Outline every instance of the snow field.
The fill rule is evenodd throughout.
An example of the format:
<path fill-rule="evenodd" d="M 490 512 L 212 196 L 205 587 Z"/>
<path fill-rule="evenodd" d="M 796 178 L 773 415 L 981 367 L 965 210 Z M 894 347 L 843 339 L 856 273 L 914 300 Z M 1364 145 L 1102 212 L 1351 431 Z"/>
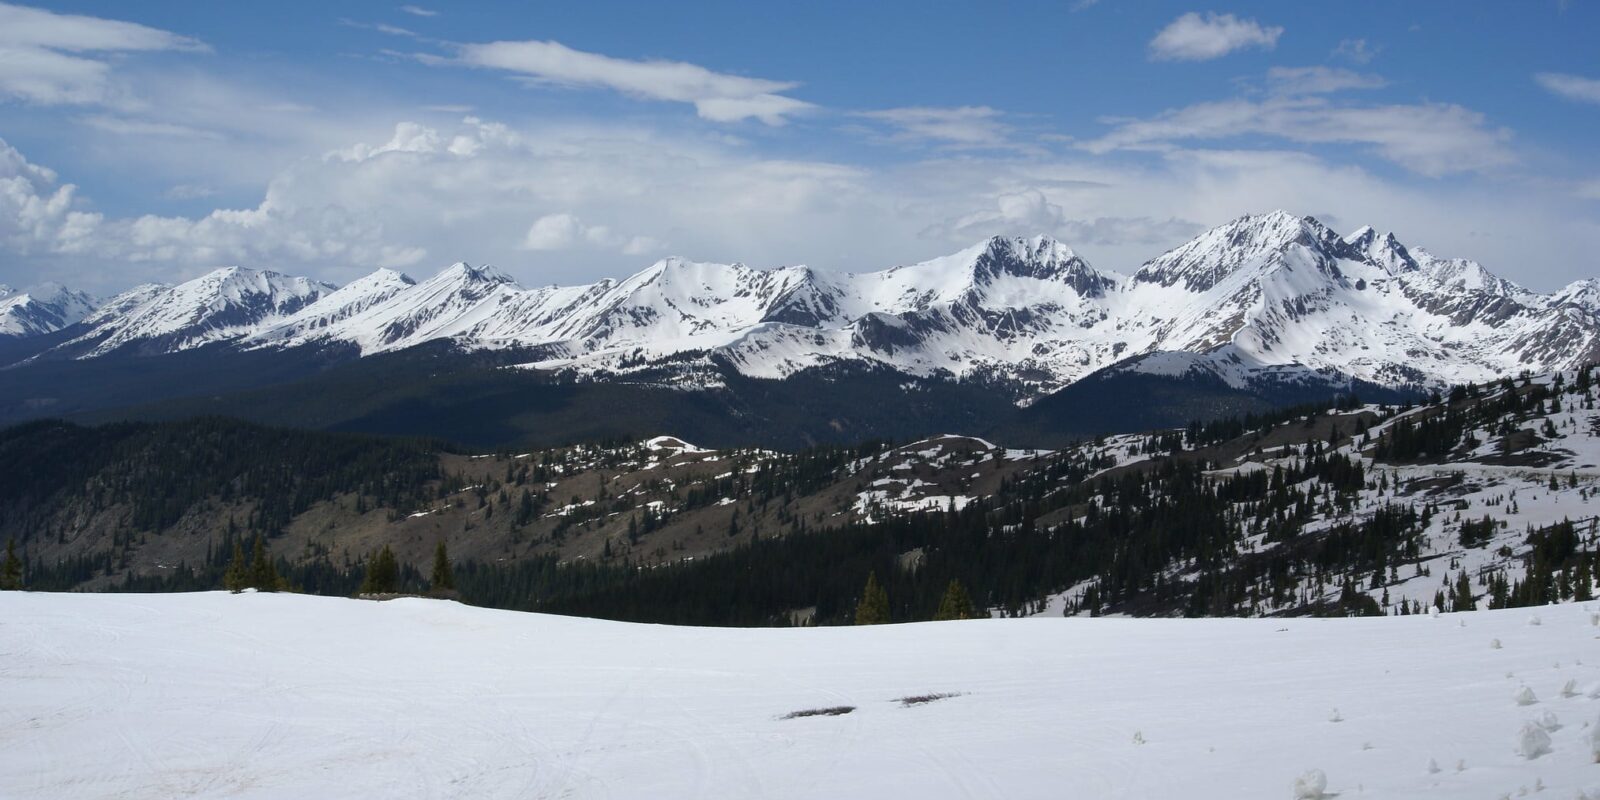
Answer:
<path fill-rule="evenodd" d="M 1014 619 L 851 628 L 749 630 L 648 626 L 490 610 L 416 598 L 379 602 L 267 594 L 94 595 L 0 592 L 0 798 L 339 797 L 883 798 L 1293 798 L 1301 785 L 1345 798 L 1490 798 L 1543 787 L 1549 797 L 1600 796 L 1600 766 L 1595 760 L 1600 660 L 1591 608 L 1572 604 L 1539 609 L 1542 625 L 1529 625 L 1527 609 L 1364 619 Z M 851 713 L 782 719 L 792 712 L 843 706 Z M 900 697 L 953 694 L 908 707 Z M 1523 685 L 1536 697 L 1527 707 L 1513 699 Z"/>

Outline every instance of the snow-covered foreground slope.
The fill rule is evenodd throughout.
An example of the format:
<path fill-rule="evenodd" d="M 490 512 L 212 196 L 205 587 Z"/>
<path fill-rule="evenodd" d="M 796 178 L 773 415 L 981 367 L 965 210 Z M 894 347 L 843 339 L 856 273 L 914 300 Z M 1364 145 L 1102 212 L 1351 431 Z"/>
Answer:
<path fill-rule="evenodd" d="M 1340 798 L 1600 797 L 1600 769 L 1591 752 L 1600 692 L 1600 647 L 1591 610 L 1578 604 L 1525 610 L 1340 620 L 991 620 L 863 628 L 738 630 L 655 627 L 494 611 L 420 599 L 383 603 L 289 595 L 77 595 L 0 592 L 0 795 L 9 798 L 599 797 L 622 798 L 1291 798 L 1296 777 L 1315 767 Z M 1547 724 L 1550 751 L 1530 758 L 1518 752 L 1525 724 Z M 853 705 L 848 714 L 785 719 L 790 712 Z M 944 693 L 951 696 L 907 707 L 898 698 Z M 1525 685 L 1537 700 L 1520 706 L 1513 696 Z"/>

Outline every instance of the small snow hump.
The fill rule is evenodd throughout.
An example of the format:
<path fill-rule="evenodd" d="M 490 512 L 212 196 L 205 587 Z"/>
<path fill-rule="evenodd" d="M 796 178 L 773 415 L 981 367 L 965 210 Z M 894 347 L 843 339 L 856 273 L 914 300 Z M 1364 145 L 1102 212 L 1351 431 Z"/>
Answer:
<path fill-rule="evenodd" d="M 1547 731 L 1534 722 L 1526 722 L 1518 733 L 1516 753 L 1526 759 L 1532 760 L 1551 752 L 1551 739 Z"/>
<path fill-rule="evenodd" d="M 1527 706 L 1535 704 L 1539 701 L 1530 686 L 1522 685 L 1513 693 L 1513 700 L 1520 706 Z"/>
<path fill-rule="evenodd" d="M 1326 796 L 1327 782 L 1326 774 L 1321 769 L 1309 769 L 1294 780 L 1294 800 L 1320 800 Z"/>

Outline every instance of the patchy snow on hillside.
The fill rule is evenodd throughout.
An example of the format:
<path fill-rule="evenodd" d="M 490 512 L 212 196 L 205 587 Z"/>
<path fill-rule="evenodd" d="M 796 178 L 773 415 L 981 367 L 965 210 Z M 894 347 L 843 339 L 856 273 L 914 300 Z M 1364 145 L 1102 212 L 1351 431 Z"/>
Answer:
<path fill-rule="evenodd" d="M 0 604 L 0 795 L 14 800 L 117 797 L 610 798 L 1292 798 L 1299 778 L 1321 772 L 1326 795 L 1347 798 L 1600 797 L 1600 768 L 1592 752 L 1600 693 L 1600 651 L 1592 608 L 1576 604 L 1541 608 L 1533 626 L 1527 609 L 1365 619 L 1016 619 L 825 629 L 712 629 L 638 625 L 488 610 L 417 598 L 378 602 L 267 594 L 91 595 L 2 592 Z M 1518 705 L 1521 686 L 1536 699 Z"/>

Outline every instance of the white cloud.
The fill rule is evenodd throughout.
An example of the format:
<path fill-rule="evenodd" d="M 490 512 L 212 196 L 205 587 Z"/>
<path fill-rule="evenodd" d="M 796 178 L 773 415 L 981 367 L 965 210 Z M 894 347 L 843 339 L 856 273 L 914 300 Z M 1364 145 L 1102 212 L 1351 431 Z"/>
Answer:
<path fill-rule="evenodd" d="M 339 24 L 348 27 L 366 30 L 370 30 L 389 35 L 416 39 L 421 38 L 417 33 L 405 28 L 385 23 L 371 23 L 361 22 L 346 18 L 340 18 Z"/>
<path fill-rule="evenodd" d="M 658 240 L 645 236 L 624 236 L 616 234 L 604 225 L 590 225 L 574 215 L 566 213 L 557 213 L 543 216 L 536 220 L 525 235 L 521 249 L 537 251 L 553 251 L 566 250 L 581 246 L 588 246 L 617 251 L 629 255 L 643 255 L 659 251 L 664 247 Z"/>
<path fill-rule="evenodd" d="M 1600 104 L 1600 79 L 1588 78 L 1575 75 L 1559 73 L 1538 73 L 1534 79 L 1545 89 L 1565 99 L 1577 102 Z"/>
<path fill-rule="evenodd" d="M 436 130 L 417 123 L 407 121 L 398 123 L 391 138 L 387 142 L 377 145 L 370 145 L 363 143 L 357 143 L 347 148 L 327 154 L 325 158 L 335 158 L 346 161 L 364 161 L 385 153 L 433 153 L 439 151 L 443 145 L 443 141 Z"/>
<path fill-rule="evenodd" d="M 1048 234 L 1071 245 L 1155 245 L 1168 244 L 1191 237 L 1204 228 L 1198 223 L 1173 218 L 1159 220 L 1148 217 L 1110 217 L 1076 218 L 1039 188 L 1030 188 L 1015 192 L 1001 193 L 993 198 L 993 206 L 958 216 L 928 228 L 923 234 L 945 239 L 978 239 L 994 235 L 1025 236 Z"/>
<path fill-rule="evenodd" d="M 1380 76 L 1353 72 L 1345 69 L 1319 66 L 1293 68 L 1287 67 L 1271 67 L 1267 73 L 1268 88 L 1276 94 L 1289 95 L 1322 94 L 1354 89 L 1375 89 L 1385 87 L 1388 83 Z"/>
<path fill-rule="evenodd" d="M 12 255 L 57 260 L 63 256 L 90 263 L 153 264 L 167 269 L 226 263 L 275 264 L 286 259 L 298 263 L 343 263 L 404 266 L 420 260 L 421 250 L 388 245 L 382 224 L 360 219 L 337 207 L 301 205 L 293 193 L 292 179 L 269 187 L 265 198 L 256 208 L 239 210 L 219 209 L 197 219 L 150 215 L 119 219 L 77 210 L 77 186 L 60 182 L 54 171 L 29 163 L 16 149 L 0 139 L 0 242 Z"/>
<path fill-rule="evenodd" d="M 161 51 L 205 51 L 207 47 L 195 39 L 138 24 L 86 16 L 61 14 L 29 7 L 0 3 L 0 95 L 42 105 L 127 105 L 131 102 L 113 81 L 111 63 L 84 55 Z"/>
<path fill-rule="evenodd" d="M 1474 257 L 1535 289 L 1568 283 L 1600 246 L 1600 233 L 1566 183 L 1554 188 L 1471 175 L 1443 190 L 1294 152 L 1168 149 L 1158 156 L 963 154 L 936 159 L 865 166 L 764 157 L 748 146 L 705 136 L 669 136 L 636 127 L 542 123 L 524 128 L 470 119 L 438 126 L 404 123 L 358 147 L 347 143 L 324 159 L 302 159 L 277 172 L 258 203 L 189 216 L 115 216 L 92 213 L 76 188 L 7 147 L 0 147 L 0 244 L 13 283 L 49 279 L 108 293 L 145 280 L 179 280 L 220 264 L 241 263 L 343 281 L 379 266 L 400 266 L 422 275 L 456 260 L 496 263 L 529 284 L 585 282 L 630 274 L 664 252 L 658 238 L 686 257 L 770 266 L 803 262 L 824 269 L 879 269 L 952 252 L 988 235 L 1053 233 L 1100 267 L 1128 270 L 1206 226 L 1246 213 L 1279 207 L 1319 216 L 1346 232 L 1365 222 L 1398 231 L 1404 241 L 1442 254 Z"/>
<path fill-rule="evenodd" d="M 100 114 L 83 117 L 80 121 L 93 128 L 121 136 L 167 137 L 191 139 L 222 139 L 221 135 L 217 132 L 180 124 Z"/>
<path fill-rule="evenodd" d="M 410 15 L 422 17 L 433 17 L 438 16 L 438 12 L 436 11 L 414 5 L 401 5 L 400 10 Z"/>
<path fill-rule="evenodd" d="M 1155 60 L 1201 61 L 1214 59 L 1244 48 L 1255 47 L 1271 50 L 1285 29 L 1277 26 L 1263 26 L 1253 19 L 1240 19 L 1230 14 L 1222 14 L 1189 12 L 1179 17 L 1159 32 L 1149 44 L 1150 57 Z"/>
<path fill-rule="evenodd" d="M 1370 46 L 1365 38 L 1342 39 L 1331 55 L 1344 58 L 1356 64 L 1368 64 L 1381 52 L 1381 46 Z"/>
<path fill-rule="evenodd" d="M 196 184 L 177 184 L 163 192 L 163 196 L 169 199 L 184 200 L 202 199 L 216 195 L 216 190 L 208 186 Z"/>
<path fill-rule="evenodd" d="M 504 41 L 488 43 L 459 45 L 456 59 L 419 56 L 426 64 L 456 64 L 507 71 L 528 77 L 534 83 L 579 88 L 602 88 L 645 99 L 694 104 L 699 117 L 718 122 L 733 122 L 753 118 L 773 126 L 785 124 L 788 117 L 810 110 L 813 105 L 781 94 L 797 87 L 798 83 L 760 79 L 715 72 L 691 63 L 661 60 L 629 60 L 576 50 L 554 41 Z"/>
<path fill-rule="evenodd" d="M 934 140 L 960 146 L 999 146 L 1005 143 L 1009 128 L 1000 121 L 1001 112 L 985 106 L 964 106 L 947 108 L 925 107 L 905 107 L 857 113 L 857 116 L 886 123 L 898 129 L 893 138 L 901 140 Z"/>
<path fill-rule="evenodd" d="M 1260 102 L 1238 99 L 1198 104 L 1162 113 L 1150 119 L 1126 122 L 1105 136 L 1082 145 L 1088 152 L 1105 153 L 1120 149 L 1173 149 L 1176 142 L 1191 140 L 1225 140 L 1248 135 L 1264 135 L 1306 144 L 1355 144 L 1368 146 L 1382 157 L 1415 172 L 1432 177 L 1461 172 L 1479 171 L 1509 164 L 1516 160 L 1506 146 L 1511 134 L 1506 129 L 1489 127 L 1482 114 L 1456 105 L 1432 103 L 1412 105 L 1355 106 L 1333 104 L 1323 97 L 1276 97 Z"/>

